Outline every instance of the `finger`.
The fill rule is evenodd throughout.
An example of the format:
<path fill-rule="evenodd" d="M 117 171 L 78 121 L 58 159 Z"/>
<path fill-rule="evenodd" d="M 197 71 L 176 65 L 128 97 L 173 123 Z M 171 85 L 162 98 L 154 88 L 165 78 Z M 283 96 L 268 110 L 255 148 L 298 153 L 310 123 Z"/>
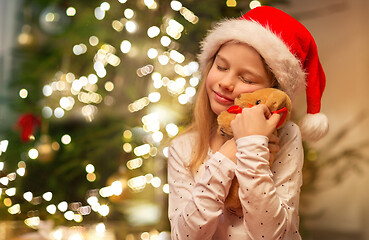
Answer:
<path fill-rule="evenodd" d="M 275 159 L 275 156 L 272 152 L 269 157 L 269 166 L 270 166 L 274 163 Z"/>
<path fill-rule="evenodd" d="M 268 137 L 269 139 L 269 143 L 278 144 L 279 142 L 279 137 L 277 136 L 273 133 L 274 134 L 270 134 Z"/>
<path fill-rule="evenodd" d="M 272 126 L 276 127 L 281 117 L 281 115 L 279 114 L 272 114 L 270 118 L 269 117 L 269 122 Z"/>
<path fill-rule="evenodd" d="M 277 153 L 280 149 L 279 145 L 275 144 L 269 144 L 268 147 L 270 152 L 273 153 Z"/>
<path fill-rule="evenodd" d="M 266 118 L 269 119 L 271 116 L 272 115 L 268 107 L 264 104 L 259 104 L 261 105 L 257 105 L 261 107 L 263 111 Z"/>

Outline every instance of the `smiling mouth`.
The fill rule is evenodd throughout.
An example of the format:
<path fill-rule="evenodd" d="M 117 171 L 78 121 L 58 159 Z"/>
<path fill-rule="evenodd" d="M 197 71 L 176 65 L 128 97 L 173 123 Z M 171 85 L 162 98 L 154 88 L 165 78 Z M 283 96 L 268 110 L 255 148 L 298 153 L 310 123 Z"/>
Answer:
<path fill-rule="evenodd" d="M 233 104 L 234 100 L 232 99 L 226 98 L 228 97 L 223 96 L 218 93 L 214 91 L 213 90 L 214 94 L 215 100 L 220 103 L 225 104 Z"/>

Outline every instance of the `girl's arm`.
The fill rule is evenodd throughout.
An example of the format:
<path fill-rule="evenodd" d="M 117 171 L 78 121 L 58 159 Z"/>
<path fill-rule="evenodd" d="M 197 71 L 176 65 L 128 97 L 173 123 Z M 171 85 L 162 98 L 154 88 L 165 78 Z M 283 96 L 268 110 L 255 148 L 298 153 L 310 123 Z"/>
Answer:
<path fill-rule="evenodd" d="M 174 140 L 169 150 L 168 167 L 169 199 L 169 218 L 171 225 L 171 231 L 172 239 L 199 239 L 204 240 L 212 238 L 218 226 L 218 221 L 219 217 L 222 213 L 224 202 L 229 190 L 234 174 L 235 164 L 220 153 L 215 153 L 205 164 L 205 169 L 200 178 L 196 183 L 187 165 L 189 161 L 192 148 L 191 140 L 183 136 L 178 139 Z"/>
<path fill-rule="evenodd" d="M 238 151 L 236 155 L 238 160 L 236 172 L 235 173 L 240 185 L 239 194 L 243 210 L 245 226 L 249 234 L 252 239 L 301 239 L 298 230 L 298 212 L 300 189 L 302 182 L 303 151 L 300 133 L 298 126 L 289 121 L 280 134 L 280 144 L 281 148 L 277 155 L 274 163 L 270 169 L 269 162 L 268 138 L 264 136 L 250 136 L 241 138 L 236 141 Z"/>

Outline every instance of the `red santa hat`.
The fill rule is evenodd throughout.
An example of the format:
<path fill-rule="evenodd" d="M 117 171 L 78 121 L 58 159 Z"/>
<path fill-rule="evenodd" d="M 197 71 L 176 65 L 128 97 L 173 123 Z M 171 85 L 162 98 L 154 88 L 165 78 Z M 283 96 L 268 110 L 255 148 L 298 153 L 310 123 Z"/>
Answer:
<path fill-rule="evenodd" d="M 250 45 L 261 55 L 275 76 L 282 90 L 286 92 L 292 99 L 300 89 L 306 87 L 307 113 L 299 124 L 305 140 L 317 140 L 324 136 L 328 130 L 328 119 L 324 114 L 320 113 L 321 103 L 321 99 L 325 86 L 326 81 L 324 72 L 320 63 L 316 44 L 311 34 L 302 24 L 292 17 L 282 11 L 272 7 L 264 6 L 251 10 L 239 19 L 227 19 L 220 22 L 211 30 L 201 44 L 201 51 L 199 55 L 200 66 L 204 68 L 223 44 L 232 40 Z"/>

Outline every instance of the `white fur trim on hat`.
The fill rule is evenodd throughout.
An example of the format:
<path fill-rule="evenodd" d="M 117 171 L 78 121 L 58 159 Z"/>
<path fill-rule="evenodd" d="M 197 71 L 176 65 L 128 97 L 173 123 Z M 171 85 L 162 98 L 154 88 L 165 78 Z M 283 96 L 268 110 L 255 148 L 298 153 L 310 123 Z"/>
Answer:
<path fill-rule="evenodd" d="M 209 33 L 201 44 L 201 52 L 198 57 L 202 70 L 206 65 L 214 56 L 222 45 L 228 41 L 235 40 L 252 46 L 263 58 L 275 76 L 283 91 L 285 91 L 292 99 L 299 90 L 305 86 L 305 74 L 298 59 L 290 52 L 288 46 L 269 29 L 264 27 L 259 23 L 255 21 L 235 19 L 230 19 L 219 22 Z"/>
<path fill-rule="evenodd" d="M 300 122 L 299 124 L 301 131 L 303 139 L 310 141 L 316 141 L 325 136 L 327 133 L 329 129 L 328 119 L 325 114 L 321 113 L 318 113 L 314 114 L 306 114 Z"/>

